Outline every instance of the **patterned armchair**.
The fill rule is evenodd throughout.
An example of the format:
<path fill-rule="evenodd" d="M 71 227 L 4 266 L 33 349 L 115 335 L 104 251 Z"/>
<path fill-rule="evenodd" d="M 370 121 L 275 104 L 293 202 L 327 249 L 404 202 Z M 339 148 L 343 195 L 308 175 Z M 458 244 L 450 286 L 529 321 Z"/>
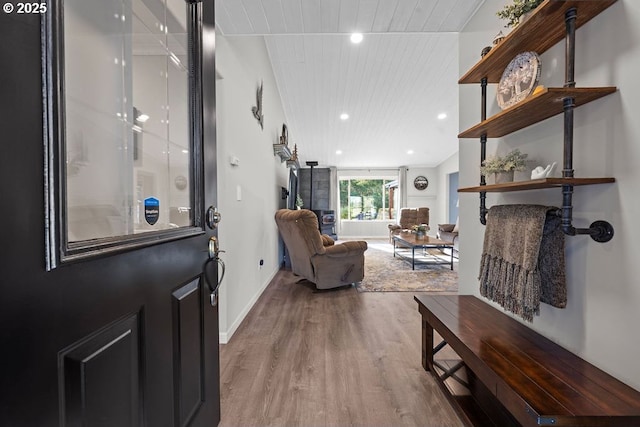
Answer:
<path fill-rule="evenodd" d="M 439 239 L 453 243 L 453 252 L 455 257 L 459 256 L 458 255 L 459 245 L 459 230 L 458 221 L 454 224 L 438 224 L 438 230 L 436 235 Z"/>
<path fill-rule="evenodd" d="M 399 233 L 403 230 L 410 230 L 414 225 L 429 224 L 429 208 L 425 207 L 418 208 L 402 208 L 400 214 L 399 224 L 388 224 L 389 232 L 389 239 L 391 240 L 393 235 Z"/>

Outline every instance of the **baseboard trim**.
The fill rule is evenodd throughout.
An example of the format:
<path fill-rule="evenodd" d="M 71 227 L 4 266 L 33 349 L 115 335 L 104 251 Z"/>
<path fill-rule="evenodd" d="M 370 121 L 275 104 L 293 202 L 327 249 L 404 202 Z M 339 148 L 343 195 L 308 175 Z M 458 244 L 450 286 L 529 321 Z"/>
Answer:
<path fill-rule="evenodd" d="M 280 271 L 279 268 L 276 268 L 269 277 L 262 285 L 241 312 L 233 323 L 226 332 L 219 332 L 219 344 L 227 344 L 233 335 L 239 327 L 252 308 L 258 300 L 266 288 L 272 281 L 277 273 Z"/>

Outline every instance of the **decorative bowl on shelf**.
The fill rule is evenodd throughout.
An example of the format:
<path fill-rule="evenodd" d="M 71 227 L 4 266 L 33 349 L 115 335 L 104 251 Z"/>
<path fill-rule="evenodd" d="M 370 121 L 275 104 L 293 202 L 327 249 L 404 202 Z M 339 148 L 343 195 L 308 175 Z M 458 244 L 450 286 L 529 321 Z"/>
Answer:
<path fill-rule="evenodd" d="M 503 73 L 497 88 L 497 103 L 503 109 L 508 108 L 520 102 L 532 94 L 536 87 L 540 78 L 541 68 L 540 58 L 536 52 L 529 51 L 518 54 L 508 65 L 505 69 Z"/>

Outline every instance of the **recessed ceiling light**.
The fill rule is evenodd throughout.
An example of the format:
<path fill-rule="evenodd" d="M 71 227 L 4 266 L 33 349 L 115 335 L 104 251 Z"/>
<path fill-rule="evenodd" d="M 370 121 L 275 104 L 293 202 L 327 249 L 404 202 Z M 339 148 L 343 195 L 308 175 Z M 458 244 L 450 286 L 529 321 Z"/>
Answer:
<path fill-rule="evenodd" d="M 336 153 L 337 155 L 341 155 L 343 153 L 342 150 L 337 150 Z"/>
<path fill-rule="evenodd" d="M 350 39 L 352 43 L 357 44 L 363 41 L 363 34 L 361 33 L 352 33 Z"/>
<path fill-rule="evenodd" d="M 414 154 L 414 150 L 409 150 L 408 149 L 407 154 L 411 155 Z"/>
<path fill-rule="evenodd" d="M 440 120 L 444 120 L 443 119 L 447 118 L 447 114 L 445 113 L 441 113 L 436 117 Z"/>
<path fill-rule="evenodd" d="M 346 120 L 350 117 L 349 116 L 347 113 L 343 113 L 340 115 L 340 119 L 342 120 Z"/>

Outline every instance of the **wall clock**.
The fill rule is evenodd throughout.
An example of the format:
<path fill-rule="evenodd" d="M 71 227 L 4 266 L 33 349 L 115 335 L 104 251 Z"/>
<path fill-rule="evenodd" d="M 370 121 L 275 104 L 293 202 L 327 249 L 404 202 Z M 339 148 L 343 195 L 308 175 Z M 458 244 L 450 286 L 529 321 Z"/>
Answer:
<path fill-rule="evenodd" d="M 414 180 L 414 187 L 419 190 L 425 190 L 428 186 L 429 183 L 427 178 L 423 176 L 417 176 Z"/>

